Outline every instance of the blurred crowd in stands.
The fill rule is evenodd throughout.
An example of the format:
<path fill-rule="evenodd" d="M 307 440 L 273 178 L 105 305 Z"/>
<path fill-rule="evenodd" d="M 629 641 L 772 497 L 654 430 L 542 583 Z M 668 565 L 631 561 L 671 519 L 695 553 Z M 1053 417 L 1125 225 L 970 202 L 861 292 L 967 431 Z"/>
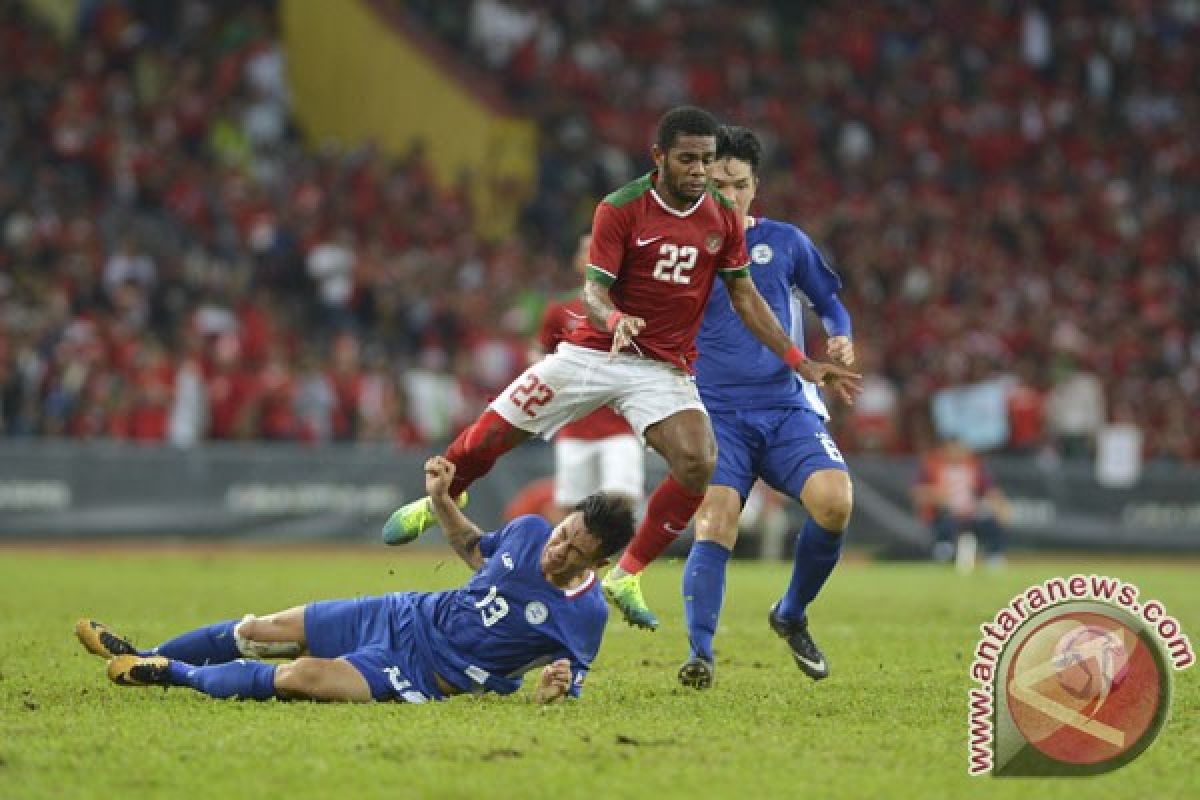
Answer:
<path fill-rule="evenodd" d="M 0 425 L 6 436 L 107 437 L 188 444 L 200 439 L 371 440 L 408 444 L 447 436 L 520 369 L 526 352 L 522 322 L 506 315 L 521 287 L 550 286 L 562 270 L 552 257 L 531 257 L 514 242 L 486 245 L 473 235 L 469 207 L 458 192 L 436 188 L 420 148 L 394 159 L 367 147 L 350 152 L 306 148 L 290 123 L 283 53 L 270 3 L 162 3 L 88 2 L 74 43 L 62 43 L 18 4 L 4 3 L 0 29 Z"/>
<path fill-rule="evenodd" d="M 1200 462 L 1200 49 L 1200 1 L 872 2 L 849 13 L 833 2 L 393 0 L 450 53 L 498 79 L 518 110 L 536 119 L 542 132 L 538 185 L 515 238 L 494 244 L 475 237 L 464 194 L 435 186 L 419 145 L 399 158 L 305 143 L 290 124 L 284 60 L 270 3 L 87 1 L 76 41 L 65 45 L 10 3 L 0 21 L 0 420 L 5 435 L 108 436 L 187 443 L 204 437 L 423 442 L 450 433 L 520 369 L 538 298 L 574 283 L 565 257 L 601 195 L 647 169 L 650 134 L 664 109 L 689 101 L 761 132 L 770 148 L 759 197 L 760 212 L 807 229 L 843 277 L 868 387 L 855 409 L 835 409 L 838 440 L 850 451 L 913 452 L 945 433 L 989 447 L 1086 455 L 1106 425 L 1134 426 L 1147 458 Z"/>

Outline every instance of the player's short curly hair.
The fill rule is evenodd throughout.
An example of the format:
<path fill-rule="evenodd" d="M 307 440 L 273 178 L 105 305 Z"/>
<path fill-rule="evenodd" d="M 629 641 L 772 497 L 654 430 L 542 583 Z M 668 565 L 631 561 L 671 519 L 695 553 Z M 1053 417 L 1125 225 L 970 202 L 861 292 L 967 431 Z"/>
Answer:
<path fill-rule="evenodd" d="M 683 106 L 670 109 L 659 121 L 656 134 L 656 144 L 664 152 L 674 145 L 678 135 L 716 136 L 720 125 L 712 114 L 700 108 L 692 106 Z"/>
<path fill-rule="evenodd" d="M 717 134 L 717 149 L 716 156 L 718 160 L 731 157 L 747 163 L 751 168 L 753 173 L 757 175 L 763 154 L 763 147 L 757 135 L 751 129 L 741 126 L 721 125 Z"/>
<path fill-rule="evenodd" d="M 591 534 L 601 541 L 599 557 L 608 558 L 625 547 L 633 537 L 635 527 L 632 501 L 626 495 L 610 492 L 598 492 L 586 497 L 575 506 L 574 510 L 582 512 L 584 525 Z"/>

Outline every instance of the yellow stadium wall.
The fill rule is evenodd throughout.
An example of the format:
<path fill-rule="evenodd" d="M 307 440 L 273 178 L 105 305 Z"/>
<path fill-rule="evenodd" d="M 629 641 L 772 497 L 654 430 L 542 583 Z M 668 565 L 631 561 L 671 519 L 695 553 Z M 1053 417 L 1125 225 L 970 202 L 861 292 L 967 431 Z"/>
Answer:
<path fill-rule="evenodd" d="M 65 40 L 72 36 L 79 8 L 79 0 L 24 0 L 25 7 L 32 13 L 36 15 L 49 24 L 59 38 Z"/>
<path fill-rule="evenodd" d="M 536 167 L 536 129 L 531 122 L 495 110 L 450 75 L 402 29 L 390 23 L 365 0 L 322 1 L 314 0 L 283 0 L 280 10 L 295 117 L 312 144 L 330 141 L 345 145 L 373 142 L 388 152 L 402 154 L 418 141 L 424 142 L 437 178 L 445 186 L 453 186 L 468 172 L 478 232 L 489 239 L 504 237 L 513 231 L 522 202 L 533 184 Z"/>

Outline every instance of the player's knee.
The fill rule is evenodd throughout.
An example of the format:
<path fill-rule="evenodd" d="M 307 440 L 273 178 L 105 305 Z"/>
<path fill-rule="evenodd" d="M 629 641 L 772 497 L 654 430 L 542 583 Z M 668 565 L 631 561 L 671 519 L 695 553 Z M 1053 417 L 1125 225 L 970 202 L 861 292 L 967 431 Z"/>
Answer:
<path fill-rule="evenodd" d="M 276 669 L 275 678 L 276 689 L 293 696 L 304 697 L 319 697 L 325 678 L 325 670 L 320 659 L 305 657 L 279 665 Z"/>
<path fill-rule="evenodd" d="M 684 449 L 675 454 L 671 462 L 671 470 L 678 481 L 694 491 L 702 491 L 708 484 L 716 467 L 716 453 L 712 448 L 698 447 Z"/>
<path fill-rule="evenodd" d="M 842 534 L 848 526 L 851 513 L 849 505 L 843 506 L 827 507 L 818 512 L 813 512 L 812 517 L 820 527 L 831 533 Z"/>
<path fill-rule="evenodd" d="M 714 541 L 732 550 L 737 538 L 740 513 L 740 504 L 713 503 L 706 500 L 694 517 L 696 541 Z"/>
<path fill-rule="evenodd" d="M 807 510 L 815 522 L 824 529 L 836 533 L 844 532 L 849 523 L 853 508 L 853 499 L 852 486 L 847 476 L 843 473 L 838 472 L 827 476 L 823 476 L 811 486 L 806 486 L 803 499 Z"/>

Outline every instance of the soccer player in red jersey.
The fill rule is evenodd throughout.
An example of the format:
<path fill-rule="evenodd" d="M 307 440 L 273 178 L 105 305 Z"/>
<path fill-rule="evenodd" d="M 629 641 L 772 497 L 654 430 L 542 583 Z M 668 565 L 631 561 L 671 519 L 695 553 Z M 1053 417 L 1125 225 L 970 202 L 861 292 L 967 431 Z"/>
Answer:
<path fill-rule="evenodd" d="M 527 369 L 450 445 L 445 457 L 458 467 L 450 494 L 465 503 L 465 488 L 488 471 L 500 456 L 533 435 L 552 436 L 566 424 L 606 404 L 626 418 L 638 434 L 665 458 L 670 472 L 650 497 L 643 521 L 617 567 L 604 579 L 605 592 L 631 624 L 654 630 L 659 623 L 642 598 L 638 575 L 686 528 L 702 500 L 715 465 L 716 449 L 713 433 L 692 376 L 696 336 L 716 275 L 725 281 L 733 307 L 749 330 L 804 379 L 828 386 L 849 402 L 861 389 L 861 376 L 843 367 L 807 359 L 784 330 L 750 279 L 743 222 L 733 204 L 709 189 L 709 172 L 715 160 L 718 123 L 710 113 L 697 108 L 680 106 L 661 118 L 652 150 L 655 170 L 607 196 L 595 211 L 583 299 L 590 325 L 580 325 L 553 353 Z M 384 526 L 383 539 L 391 545 L 409 542 L 437 520 L 426 497 L 398 509 Z"/>

